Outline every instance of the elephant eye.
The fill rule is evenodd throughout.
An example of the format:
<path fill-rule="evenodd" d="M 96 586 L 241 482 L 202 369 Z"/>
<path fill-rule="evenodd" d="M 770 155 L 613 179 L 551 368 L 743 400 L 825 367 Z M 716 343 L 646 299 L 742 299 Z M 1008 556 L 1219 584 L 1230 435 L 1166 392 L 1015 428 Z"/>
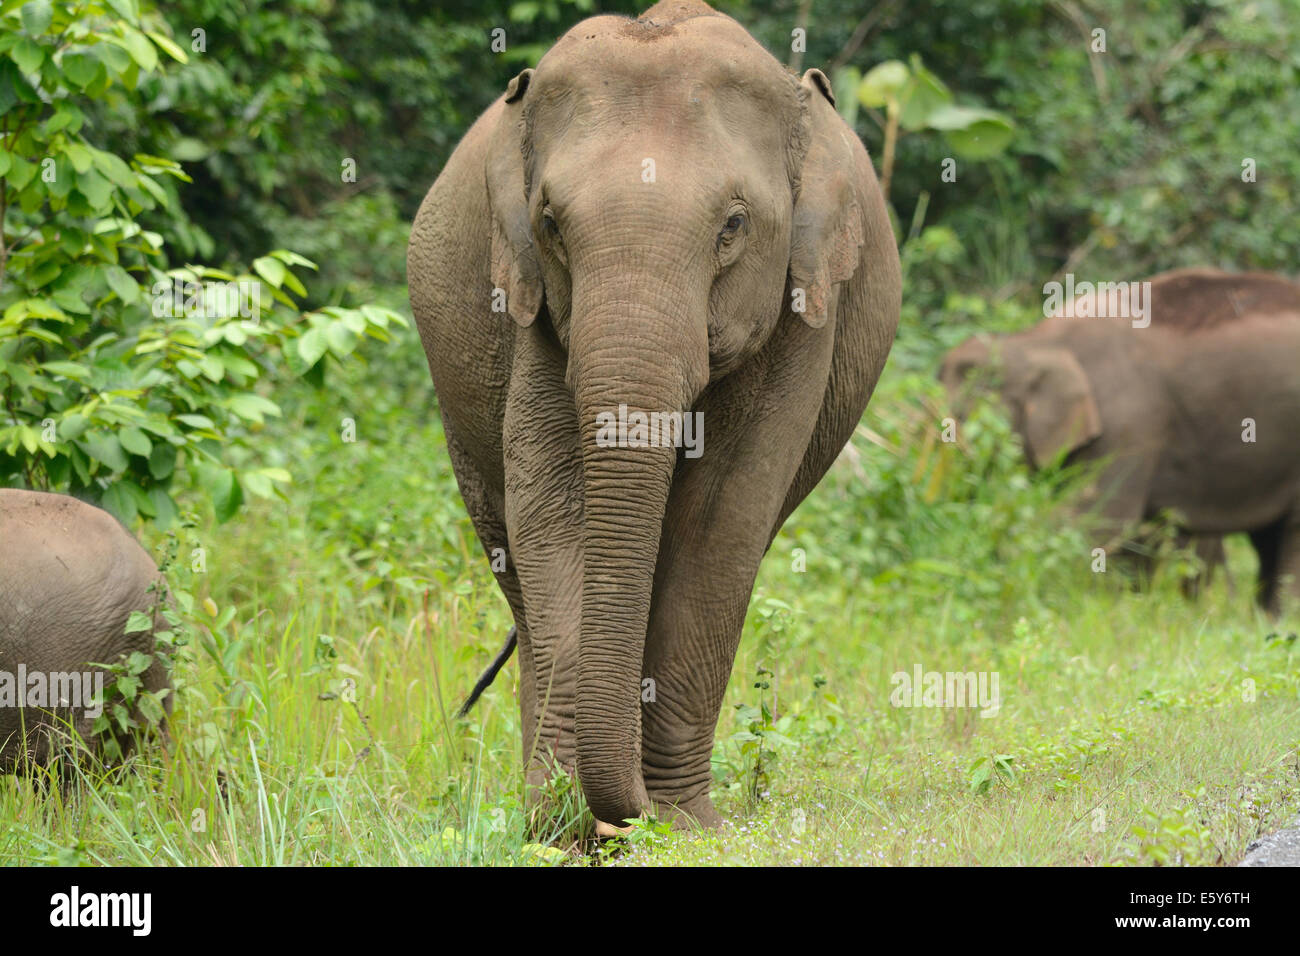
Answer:
<path fill-rule="evenodd" d="M 719 234 L 717 240 L 719 248 L 731 242 L 744 228 L 747 220 L 743 214 L 736 213 L 731 215 L 726 221 L 723 228 Z"/>
<path fill-rule="evenodd" d="M 547 236 L 555 241 L 563 243 L 561 235 L 552 213 L 548 206 L 542 213 L 542 227 Z"/>

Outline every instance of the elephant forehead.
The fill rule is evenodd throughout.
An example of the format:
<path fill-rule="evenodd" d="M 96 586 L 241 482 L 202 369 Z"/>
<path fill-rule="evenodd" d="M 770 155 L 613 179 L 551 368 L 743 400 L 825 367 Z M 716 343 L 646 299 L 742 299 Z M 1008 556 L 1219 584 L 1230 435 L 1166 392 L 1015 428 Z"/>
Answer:
<path fill-rule="evenodd" d="M 754 99 L 787 99 L 797 104 L 797 82 L 735 21 L 719 15 L 705 15 L 666 25 L 612 16 L 595 17 L 578 25 L 563 36 L 539 62 L 533 84 L 538 101 L 575 95 L 590 100 L 641 96 L 665 87 L 688 91 L 693 95 L 681 104 L 738 89 Z"/>

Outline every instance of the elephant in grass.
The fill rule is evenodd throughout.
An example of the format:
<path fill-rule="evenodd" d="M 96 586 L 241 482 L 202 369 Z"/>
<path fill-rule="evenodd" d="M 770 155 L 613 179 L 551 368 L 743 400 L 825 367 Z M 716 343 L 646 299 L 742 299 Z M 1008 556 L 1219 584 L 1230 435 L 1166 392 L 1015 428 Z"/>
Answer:
<path fill-rule="evenodd" d="M 89 743 L 99 707 L 92 690 L 112 685 L 114 678 L 91 664 L 112 664 L 131 652 L 153 653 L 153 631 L 163 626 L 160 615 L 166 583 L 151 557 L 110 514 L 69 496 L 0 488 L 0 773 L 21 769 L 26 763 L 45 764 L 54 749 L 50 731 L 70 726 Z M 156 658 L 140 676 L 144 690 L 159 694 L 170 686 L 166 667 Z M 128 620 L 133 612 L 156 613 L 153 630 L 126 632 Z M 125 751 L 131 742 L 123 736 L 118 742 Z M 164 697 L 164 708 L 171 709 L 169 695 Z"/>
<path fill-rule="evenodd" d="M 1001 395 L 1033 466 L 1064 456 L 1066 462 L 1107 462 L 1081 505 L 1100 517 L 1098 544 L 1111 546 L 1138 522 L 1168 511 L 1178 516 L 1183 534 L 1198 536 L 1198 552 L 1204 559 L 1215 555 L 1215 536 L 1246 531 L 1260 559 L 1259 603 L 1272 614 L 1280 613 L 1289 577 L 1291 593 L 1300 595 L 1300 285 L 1278 276 L 1188 268 L 1151 277 L 1142 316 L 1116 316 L 1096 295 L 1022 333 L 972 338 L 946 355 L 939 373 L 960 416 L 987 372 L 997 370 Z"/>
<path fill-rule="evenodd" d="M 414 222 L 408 252 L 408 283 L 460 489 L 485 550 L 510 556 L 496 577 L 513 613 L 520 661 L 519 697 L 528 784 L 542 784 L 553 763 L 573 770 L 602 831 L 648 811 L 710 825 L 721 822 L 709 795 L 715 729 L 759 563 L 787 516 L 831 466 L 865 409 L 895 336 L 902 286 L 896 243 L 871 162 L 859 139 L 837 114 L 828 80 L 818 69 L 793 76 L 733 20 L 694 0 L 671 0 L 634 19 L 599 15 L 572 28 L 532 68 L 521 71 L 467 133 L 427 195 Z M 701 455 L 680 447 L 680 433 L 646 442 L 644 422 L 681 413 L 703 425 Z M 629 423 L 626 438 L 601 440 L 613 420 Z"/>

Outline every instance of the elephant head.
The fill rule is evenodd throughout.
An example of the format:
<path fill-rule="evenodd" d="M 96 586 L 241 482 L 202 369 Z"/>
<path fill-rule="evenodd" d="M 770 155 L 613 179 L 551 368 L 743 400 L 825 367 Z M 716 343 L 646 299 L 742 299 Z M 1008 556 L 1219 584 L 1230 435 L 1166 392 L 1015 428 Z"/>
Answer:
<path fill-rule="evenodd" d="M 640 776 L 640 683 L 648 616 L 665 511 L 679 456 L 674 447 L 611 447 L 599 441 L 598 417 L 626 407 L 627 414 L 688 412 L 710 384 L 757 356 L 782 321 L 822 328 L 835 317 L 834 284 L 852 276 L 863 239 L 862 220 L 850 182 L 856 168 L 825 76 L 815 69 L 793 77 L 735 22 L 696 2 L 664 2 L 637 20 L 598 16 L 571 29 L 539 62 L 510 81 L 484 169 L 491 213 L 492 284 L 506 296 L 508 316 L 521 328 L 545 337 L 564 355 L 564 388 L 576 418 L 582 465 L 583 556 L 576 710 L 577 767 L 584 793 L 597 819 L 618 820 L 646 804 Z"/>
<path fill-rule="evenodd" d="M 947 391 L 954 411 L 963 418 L 969 413 L 974 398 L 991 379 L 997 380 L 998 393 L 1023 441 L 1032 466 L 1041 467 L 1086 445 L 1102 435 L 1102 423 L 1089 379 L 1074 353 L 1060 345 L 1038 344 L 1007 338 L 974 337 L 948 353 L 938 374 Z"/>

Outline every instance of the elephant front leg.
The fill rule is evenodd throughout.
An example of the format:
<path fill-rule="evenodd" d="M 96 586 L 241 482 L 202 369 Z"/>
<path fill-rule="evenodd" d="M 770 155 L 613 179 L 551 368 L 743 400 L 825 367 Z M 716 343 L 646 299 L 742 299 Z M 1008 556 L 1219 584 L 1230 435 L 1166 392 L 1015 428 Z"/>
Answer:
<path fill-rule="evenodd" d="M 530 686 L 521 688 L 523 746 L 529 804 L 537 805 L 555 766 L 575 774 L 576 756 L 575 717 L 577 693 L 578 640 L 582 589 L 582 474 L 575 415 L 562 379 L 563 364 L 547 354 L 551 347 L 533 329 L 522 331 L 517 344 L 503 427 L 505 470 L 505 512 L 511 560 L 518 577 L 527 624 L 527 635 L 520 634 L 521 669 Z"/>
<path fill-rule="evenodd" d="M 712 827 L 721 821 L 709 797 L 714 736 L 759 564 L 782 519 L 827 468 L 858 418 L 853 412 L 837 416 L 839 401 L 825 389 L 831 362 L 832 328 L 812 331 L 800 323 L 788 323 L 752 365 L 720 382 L 696 404 L 704 425 L 702 455 L 680 461 L 664 522 L 644 659 L 642 717 L 642 770 L 649 798 L 657 806 Z"/>
<path fill-rule="evenodd" d="M 650 801 L 669 818 L 682 817 L 710 827 L 722 822 L 711 801 L 712 768 L 711 758 L 716 728 L 742 630 L 753 578 L 719 581 L 718 568 L 700 567 L 690 560 L 680 560 L 657 581 L 643 673 L 642 710 L 642 772 Z M 751 563 L 756 570 L 761 550 Z"/>

